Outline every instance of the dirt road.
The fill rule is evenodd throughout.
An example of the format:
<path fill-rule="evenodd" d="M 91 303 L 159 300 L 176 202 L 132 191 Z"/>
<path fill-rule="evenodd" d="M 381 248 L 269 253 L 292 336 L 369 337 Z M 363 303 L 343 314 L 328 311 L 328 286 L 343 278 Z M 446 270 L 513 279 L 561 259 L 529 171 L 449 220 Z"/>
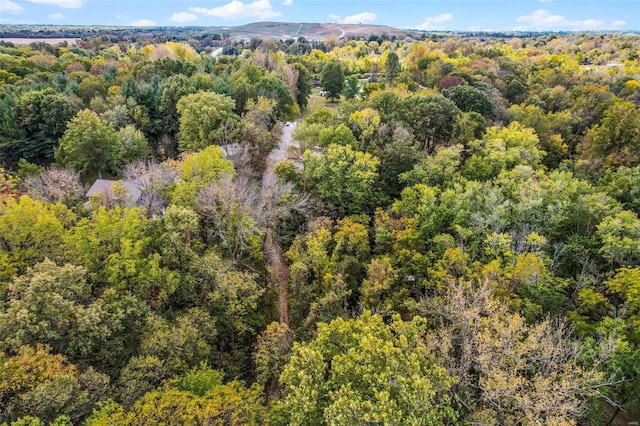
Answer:
<path fill-rule="evenodd" d="M 280 323 L 284 324 L 288 324 L 288 284 L 289 270 L 282 256 L 281 249 L 275 241 L 271 233 L 272 231 L 268 229 L 265 242 L 265 251 L 269 259 L 272 278 L 277 283 L 279 291 L 278 298 L 278 310 Z M 283 126 L 282 134 L 278 146 L 270 152 L 267 158 L 267 166 L 264 172 L 262 182 L 262 191 L 265 191 L 276 179 L 274 171 L 275 166 L 288 158 L 288 147 L 298 145 L 292 138 L 292 134 L 296 126 L 296 122 L 290 123 L 286 122 Z"/>
<path fill-rule="evenodd" d="M 263 175 L 262 184 L 262 188 L 268 187 L 271 182 L 275 181 L 276 177 L 274 171 L 276 164 L 287 159 L 288 155 L 288 146 L 297 146 L 292 137 L 292 134 L 296 126 L 296 122 L 291 123 L 284 123 L 282 133 L 278 147 L 272 150 L 267 157 L 267 166 Z"/>

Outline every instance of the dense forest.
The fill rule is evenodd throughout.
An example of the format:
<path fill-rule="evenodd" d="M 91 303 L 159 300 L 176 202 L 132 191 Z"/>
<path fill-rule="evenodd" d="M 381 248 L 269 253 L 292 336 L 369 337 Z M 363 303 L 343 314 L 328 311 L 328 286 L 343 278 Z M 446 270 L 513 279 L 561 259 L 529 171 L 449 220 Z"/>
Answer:
<path fill-rule="evenodd" d="M 404 39 L 382 36 L 354 39 L 225 40 L 215 37 L 181 41 L 112 40 L 108 37 L 85 38 L 78 46 L 0 43 L 0 301 L 0 425 L 454 425 L 625 425 L 640 421 L 640 36 L 616 34 L 548 34 L 524 37 Z"/>

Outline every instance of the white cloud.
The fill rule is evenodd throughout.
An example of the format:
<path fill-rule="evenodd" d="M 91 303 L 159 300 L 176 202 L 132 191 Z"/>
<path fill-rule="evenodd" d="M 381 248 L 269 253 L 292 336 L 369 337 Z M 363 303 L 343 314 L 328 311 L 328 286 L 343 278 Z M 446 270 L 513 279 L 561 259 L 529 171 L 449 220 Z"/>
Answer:
<path fill-rule="evenodd" d="M 172 14 L 170 18 L 168 20 L 173 22 L 182 23 L 183 23 L 195 21 L 199 18 L 195 15 L 187 12 L 177 12 Z"/>
<path fill-rule="evenodd" d="M 627 23 L 626 21 L 622 20 L 618 20 L 614 21 L 613 24 L 612 24 L 614 28 L 617 28 L 625 26 Z"/>
<path fill-rule="evenodd" d="M 445 28 L 444 23 L 452 20 L 453 16 L 451 13 L 445 13 L 425 18 L 422 24 L 420 24 L 416 29 L 429 31 L 430 30 L 444 30 Z"/>
<path fill-rule="evenodd" d="M 377 20 L 377 14 L 370 12 L 363 12 L 356 14 L 352 15 L 342 18 L 341 16 L 334 14 L 330 14 L 329 17 L 332 20 L 338 23 L 349 24 L 356 24 L 370 22 Z"/>
<path fill-rule="evenodd" d="M 231 2 L 219 7 L 214 8 L 194 7 L 189 8 L 192 12 L 224 19 L 256 18 L 261 20 L 281 16 L 281 13 L 273 10 L 270 0 L 256 0 L 250 3 L 244 3 L 238 0 L 232 0 Z"/>
<path fill-rule="evenodd" d="M 141 20 L 137 20 L 130 23 L 131 26 L 154 26 L 158 25 L 154 21 L 147 19 L 139 19 Z"/>
<path fill-rule="evenodd" d="M 53 5 L 58 6 L 63 8 L 76 9 L 80 8 L 84 5 L 84 0 L 27 0 L 33 3 L 47 5 Z"/>
<path fill-rule="evenodd" d="M 377 17 L 376 13 L 367 12 L 363 12 L 353 15 L 347 16 L 341 21 L 345 24 L 356 24 L 375 21 Z"/>
<path fill-rule="evenodd" d="M 538 0 L 541 2 L 549 2 L 552 0 Z"/>
<path fill-rule="evenodd" d="M 64 17 L 65 16 L 61 13 L 55 13 L 48 15 L 48 18 L 55 19 L 63 19 Z"/>
<path fill-rule="evenodd" d="M 19 4 L 8 0 L 0 0 L 0 12 L 13 14 L 17 14 L 22 12 L 23 11 L 23 7 Z M 8 17 L 4 19 L 8 20 Z"/>
<path fill-rule="evenodd" d="M 129 19 L 128 16 L 121 14 L 119 14 L 115 17 L 118 19 L 124 20 L 128 20 Z"/>
<path fill-rule="evenodd" d="M 548 10 L 540 9 L 529 15 L 526 15 L 516 18 L 516 22 L 523 23 L 521 27 L 515 28 L 521 30 L 592 30 L 603 29 L 605 25 L 604 21 L 594 19 L 578 20 L 572 21 L 561 15 L 552 15 Z"/>
<path fill-rule="evenodd" d="M 287 6 L 289 6 L 293 4 L 293 0 L 283 0 L 282 5 Z"/>

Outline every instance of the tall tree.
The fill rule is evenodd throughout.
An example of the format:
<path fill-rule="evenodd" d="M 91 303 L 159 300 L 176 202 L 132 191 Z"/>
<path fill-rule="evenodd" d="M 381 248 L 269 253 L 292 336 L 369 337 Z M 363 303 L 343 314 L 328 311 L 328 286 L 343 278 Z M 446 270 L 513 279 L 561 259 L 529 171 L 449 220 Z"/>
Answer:
<path fill-rule="evenodd" d="M 343 69 L 341 63 L 337 61 L 329 61 L 324 66 L 321 75 L 321 83 L 324 89 L 328 92 L 328 96 L 332 101 L 340 98 L 340 95 L 344 87 L 344 82 L 345 78 Z"/>
<path fill-rule="evenodd" d="M 292 65 L 298 72 L 296 84 L 296 100 L 301 110 L 303 110 L 307 107 L 308 103 L 308 98 L 311 93 L 312 87 L 312 79 L 311 75 L 308 70 L 303 64 L 297 62 Z"/>
<path fill-rule="evenodd" d="M 187 77 L 181 74 L 170 76 L 163 84 L 163 89 L 159 107 L 162 117 L 165 132 L 173 137 L 175 137 L 179 131 L 179 115 L 177 109 L 177 104 L 181 98 L 187 95 L 195 93 L 195 90 Z"/>
<path fill-rule="evenodd" d="M 338 319 L 328 324 L 319 324 L 317 338 L 307 343 L 295 344 L 289 364 L 285 368 L 280 380 L 285 386 L 285 394 L 281 407 L 287 424 L 302 425 L 403 424 L 409 425 L 428 424 L 448 424 L 457 420 L 457 413 L 452 407 L 448 391 L 454 383 L 454 379 L 430 357 L 424 339 L 426 327 L 425 320 L 418 317 L 407 323 L 396 317 L 389 323 L 385 323 L 382 317 L 365 313 L 361 318 L 350 320 Z"/>
<path fill-rule="evenodd" d="M 71 168 L 85 175 L 96 170 L 101 179 L 103 172 L 116 173 L 115 165 L 121 144 L 116 130 L 108 124 L 101 120 L 92 110 L 82 110 L 69 123 L 55 154 L 56 161 L 63 166 Z"/>
<path fill-rule="evenodd" d="M 385 65 L 386 81 L 388 86 L 393 86 L 394 81 L 401 69 L 400 62 L 398 56 L 395 52 L 389 52 L 386 59 Z"/>
<path fill-rule="evenodd" d="M 39 418 L 52 425 L 66 424 L 79 424 L 90 414 L 96 403 L 105 397 L 109 384 L 109 378 L 105 375 L 97 372 L 90 368 L 81 373 L 74 364 L 69 364 L 63 356 L 50 353 L 48 348 L 38 345 L 34 347 L 26 346 L 19 348 L 13 356 L 0 352 L 0 362 L 2 366 L 2 381 L 0 381 L 0 404 L 2 408 L 0 415 L 0 421 L 10 421 L 22 416 L 36 416 L 35 420 L 13 423 L 11 425 L 45 425 L 37 419 Z M 66 416 L 69 422 L 59 423 L 55 420 L 60 416 Z"/>
<path fill-rule="evenodd" d="M 77 105 L 68 96 L 60 94 L 50 89 L 24 92 L 18 99 L 16 106 L 17 115 L 16 122 L 25 133 L 25 142 L 14 145 L 14 156 L 30 159 L 52 159 L 59 138 L 63 135 L 66 125 L 78 111 Z"/>
<path fill-rule="evenodd" d="M 367 153 L 355 151 L 349 146 L 330 145 L 324 155 L 313 154 L 308 150 L 304 156 L 304 178 L 310 185 L 311 192 L 316 195 L 340 216 L 362 213 L 370 213 L 375 203 L 374 184 L 378 178 L 379 159 Z"/>
<path fill-rule="evenodd" d="M 493 115 L 494 107 L 493 103 L 489 96 L 483 91 L 472 86 L 466 85 L 459 85 L 442 90 L 443 95 L 454 102 L 459 109 L 464 112 L 476 112 L 485 116 L 490 117 Z"/>
<path fill-rule="evenodd" d="M 278 118 L 282 120 L 290 119 L 294 118 L 294 99 L 288 87 L 279 75 L 275 74 L 268 74 L 261 78 L 256 85 L 256 95 L 270 99 L 272 99 L 276 104 L 275 111 Z"/>
<path fill-rule="evenodd" d="M 456 105 L 450 100 L 439 94 L 424 96 L 411 96 L 403 101 L 401 113 L 402 119 L 405 124 L 412 132 L 418 143 L 422 144 L 420 148 L 428 153 L 433 153 L 437 144 L 447 144 L 455 134 L 456 124 L 461 115 L 460 111 Z"/>
<path fill-rule="evenodd" d="M 227 133 L 233 133 L 239 118 L 234 114 L 235 102 L 231 97 L 211 92 L 201 92 L 182 97 L 176 106 L 180 116 L 179 150 L 184 151 L 192 150 L 199 151 L 212 144 L 223 145 L 229 139 L 235 139 Z"/>
<path fill-rule="evenodd" d="M 220 147 L 212 145 L 199 152 L 187 155 L 180 167 L 180 178 L 172 191 L 170 196 L 172 203 L 181 205 L 190 206 L 195 204 L 197 193 L 211 182 L 216 181 L 226 174 L 234 174 L 234 166 L 232 162 L 224 158 L 224 153 Z"/>
<path fill-rule="evenodd" d="M 584 141 L 578 148 L 581 158 L 588 162 L 588 170 L 598 174 L 604 169 L 600 166 L 616 167 L 621 165 L 634 166 L 640 163 L 640 109 L 632 102 L 616 102 L 606 110 L 600 124 L 594 125 L 587 134 Z"/>

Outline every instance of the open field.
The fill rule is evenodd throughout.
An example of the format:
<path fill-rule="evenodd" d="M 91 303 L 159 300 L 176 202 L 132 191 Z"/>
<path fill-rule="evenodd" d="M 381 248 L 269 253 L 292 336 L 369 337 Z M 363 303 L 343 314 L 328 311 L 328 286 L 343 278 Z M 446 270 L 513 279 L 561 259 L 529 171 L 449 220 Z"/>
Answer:
<path fill-rule="evenodd" d="M 24 45 L 28 45 L 32 43 L 44 43 L 49 44 L 54 46 L 62 43 L 66 42 L 70 45 L 75 43 L 80 39 L 74 38 L 0 38 L 1 41 L 8 42 L 12 43 L 17 46 Z"/>

